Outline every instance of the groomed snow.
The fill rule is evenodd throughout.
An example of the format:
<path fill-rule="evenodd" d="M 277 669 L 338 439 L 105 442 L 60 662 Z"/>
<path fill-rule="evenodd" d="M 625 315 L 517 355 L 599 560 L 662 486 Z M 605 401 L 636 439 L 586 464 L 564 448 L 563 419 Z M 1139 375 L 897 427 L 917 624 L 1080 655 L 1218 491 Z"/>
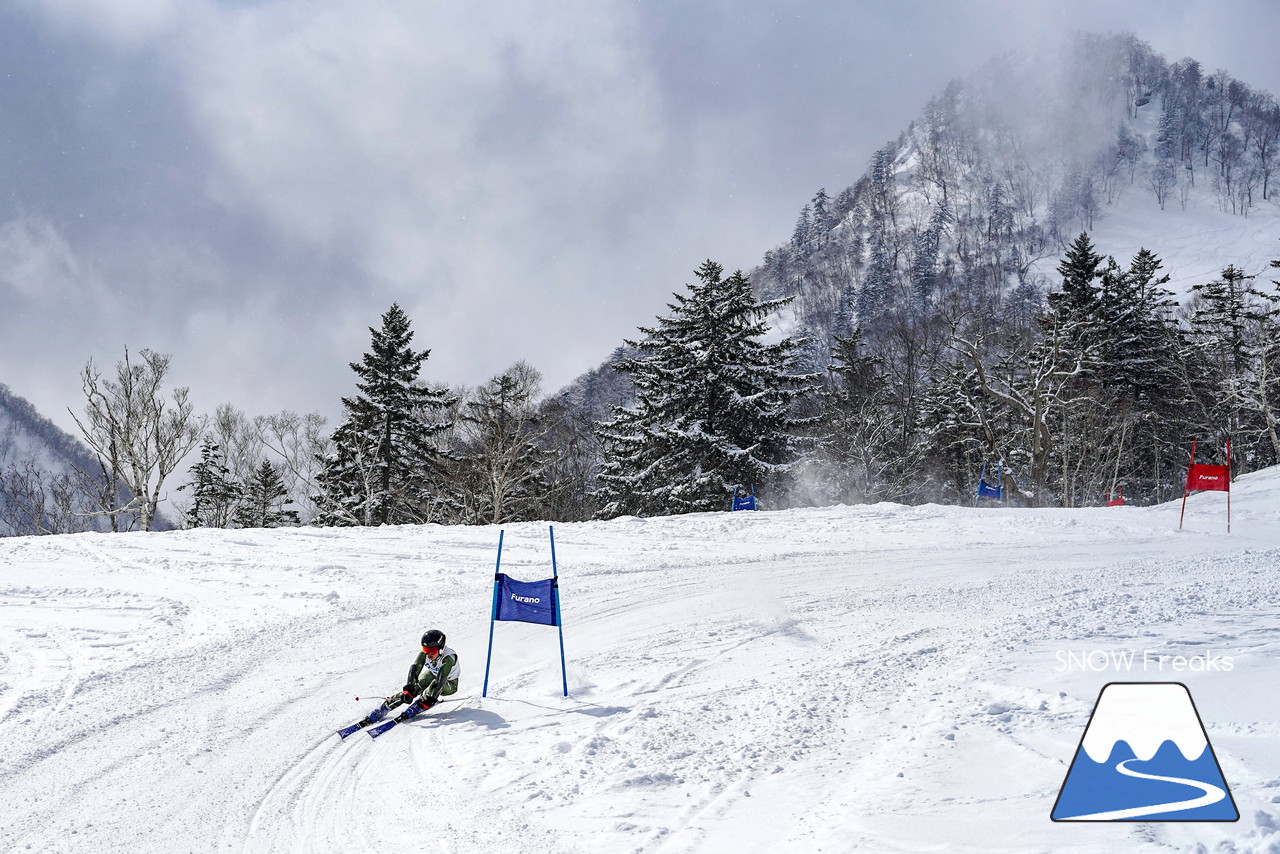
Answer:
<path fill-rule="evenodd" d="M 468 852 L 1223 851 L 1280 851 L 1280 580 L 1280 469 L 1240 477 L 1232 496 L 1232 534 L 1226 534 L 1222 493 L 1194 496 L 1180 533 L 1177 506 L 1052 510 L 880 505 L 556 525 L 571 698 L 561 698 L 555 629 L 499 623 L 490 698 L 480 698 L 498 529 L 432 527 L 100 534 L 0 540 L 0 852 Z M 1179 681 L 1188 685 L 1243 818 L 1236 824 L 1053 824 L 1048 815 L 1101 687 L 1109 681 Z M 371 741 L 363 732 L 342 743 L 332 731 L 364 715 L 372 697 L 400 687 L 422 630 L 442 627 L 466 664 L 465 700 Z M 507 525 L 504 570 L 534 580 L 550 569 L 545 524 Z M 1083 657 L 1104 670 L 1060 672 Z"/>

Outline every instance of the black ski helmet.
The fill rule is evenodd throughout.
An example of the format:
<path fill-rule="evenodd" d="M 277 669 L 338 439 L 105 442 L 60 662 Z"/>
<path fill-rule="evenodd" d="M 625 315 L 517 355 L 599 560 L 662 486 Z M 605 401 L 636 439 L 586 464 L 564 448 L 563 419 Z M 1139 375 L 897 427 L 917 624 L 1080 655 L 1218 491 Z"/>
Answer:
<path fill-rule="evenodd" d="M 437 629 L 432 629 L 423 634 L 421 646 L 426 647 L 438 647 L 442 648 L 445 646 L 446 638 L 445 634 L 441 631 Z"/>

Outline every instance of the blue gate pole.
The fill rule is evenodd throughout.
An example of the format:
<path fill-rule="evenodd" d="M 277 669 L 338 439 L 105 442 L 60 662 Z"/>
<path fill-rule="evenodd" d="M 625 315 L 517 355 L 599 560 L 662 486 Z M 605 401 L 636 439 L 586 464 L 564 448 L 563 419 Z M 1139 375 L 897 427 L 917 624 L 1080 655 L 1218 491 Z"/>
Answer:
<path fill-rule="evenodd" d="M 998 493 L 1001 506 L 1004 506 L 1003 484 L 1002 473 L 1002 459 L 998 461 Z"/>
<path fill-rule="evenodd" d="M 553 569 L 553 586 L 556 614 L 556 621 L 559 635 L 562 669 L 563 696 L 567 697 L 567 671 L 566 667 L 559 591 L 558 584 L 558 572 L 556 562 L 553 526 L 549 526 L 549 532 Z"/>
<path fill-rule="evenodd" d="M 495 623 L 498 609 L 498 602 L 500 579 L 500 565 L 504 531 L 500 530 L 499 544 L 495 569 L 494 589 L 491 616 L 491 624 L 486 662 L 485 677 L 482 692 L 482 697 L 487 697 L 487 688 L 488 684 Z"/>

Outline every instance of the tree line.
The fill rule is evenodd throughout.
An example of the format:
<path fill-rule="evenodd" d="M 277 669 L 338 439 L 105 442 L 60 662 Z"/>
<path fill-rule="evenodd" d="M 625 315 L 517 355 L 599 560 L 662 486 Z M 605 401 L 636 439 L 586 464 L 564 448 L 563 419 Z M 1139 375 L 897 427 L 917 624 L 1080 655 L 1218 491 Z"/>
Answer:
<path fill-rule="evenodd" d="M 420 377 L 430 351 L 415 349 L 409 316 L 393 304 L 371 331 L 370 349 L 351 365 L 356 393 L 342 399 L 343 417 L 331 431 L 319 415 L 279 414 L 252 418 L 226 404 L 211 417 L 196 416 L 186 388 L 163 391 L 170 357 L 149 351 L 126 355 L 107 376 L 90 360 L 81 375 L 86 404 L 75 418 L 97 466 L 56 476 L 12 463 L 0 476 L 4 521 L 22 533 L 54 533 L 100 526 L 110 530 L 151 529 L 160 517 L 160 503 L 185 457 L 198 455 L 174 493 L 184 527 L 357 526 L 416 523 L 475 524 L 661 515 L 727 509 L 734 491 L 754 490 L 766 508 L 879 501 L 968 503 L 983 463 L 1000 470 L 1011 501 L 1032 506 L 1094 506 L 1118 490 L 1132 503 L 1156 503 L 1180 495 L 1188 445 L 1195 438 L 1210 455 L 1232 438 L 1233 469 L 1242 473 L 1280 462 L 1280 288 L 1229 265 L 1213 281 L 1196 284 L 1184 306 L 1172 298 L 1158 256 L 1143 248 L 1125 265 L 1099 252 L 1082 232 L 1059 260 L 1059 285 L 1024 313 L 977 324 L 963 305 L 923 317 L 907 302 L 836 335 L 825 370 L 803 369 L 804 340 L 770 328 L 791 300 L 758 298 L 747 277 L 708 260 L 655 324 L 641 328 L 610 369 L 628 379 L 632 393 L 600 419 L 563 396 L 541 397 L 539 371 L 522 361 L 473 389 L 428 383 Z"/>

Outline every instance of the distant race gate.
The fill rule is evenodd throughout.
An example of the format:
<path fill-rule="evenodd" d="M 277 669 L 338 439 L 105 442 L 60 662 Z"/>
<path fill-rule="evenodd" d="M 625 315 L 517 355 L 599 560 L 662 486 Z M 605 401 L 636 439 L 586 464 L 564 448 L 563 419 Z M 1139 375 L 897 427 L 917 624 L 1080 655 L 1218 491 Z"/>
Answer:
<path fill-rule="evenodd" d="M 1230 533 L 1231 439 L 1226 440 L 1226 465 L 1196 464 L 1195 459 L 1197 442 L 1193 440 L 1183 497 L 1179 526 L 1182 530 L 1188 493 L 1198 491 L 1222 491 L 1227 493 L 1227 532 Z"/>

